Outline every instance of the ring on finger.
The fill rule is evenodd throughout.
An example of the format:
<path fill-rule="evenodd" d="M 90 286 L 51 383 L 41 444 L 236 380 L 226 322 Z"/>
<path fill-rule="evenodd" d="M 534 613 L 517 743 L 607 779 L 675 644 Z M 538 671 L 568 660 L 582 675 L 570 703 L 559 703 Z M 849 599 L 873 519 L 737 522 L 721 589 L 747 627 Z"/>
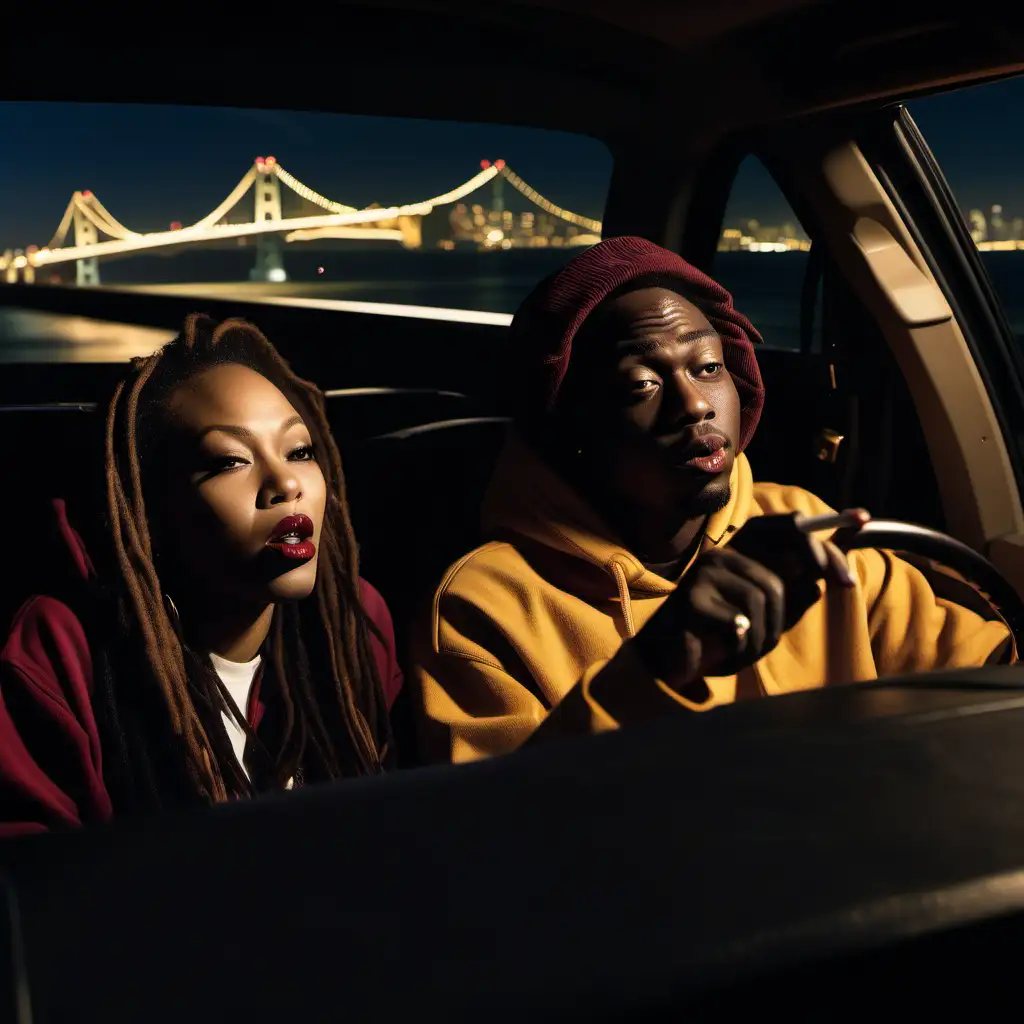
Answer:
<path fill-rule="evenodd" d="M 733 622 L 735 633 L 738 639 L 742 639 L 749 631 L 751 627 L 750 619 L 742 613 L 739 613 L 734 616 Z"/>

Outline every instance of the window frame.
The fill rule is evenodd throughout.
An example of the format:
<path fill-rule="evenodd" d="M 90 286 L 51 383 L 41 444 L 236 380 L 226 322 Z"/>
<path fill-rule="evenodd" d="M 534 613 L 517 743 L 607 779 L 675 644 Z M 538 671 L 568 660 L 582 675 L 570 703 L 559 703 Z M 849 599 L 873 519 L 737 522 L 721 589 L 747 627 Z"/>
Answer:
<path fill-rule="evenodd" d="M 1006 443 L 1018 491 L 1024 495 L 1024 353 L 1015 338 L 1000 298 L 993 285 L 951 189 L 935 157 L 903 102 L 880 110 L 860 134 L 857 140 L 950 304 L 986 388 Z"/>
<path fill-rule="evenodd" d="M 916 234 L 905 205 L 897 205 L 877 174 L 874 153 L 865 156 L 860 146 L 887 123 L 892 136 L 894 103 L 872 103 L 845 110 L 832 110 L 776 123 L 721 141 L 719 159 L 703 168 L 703 180 L 730 164 L 738 168 L 737 152 L 756 154 L 773 178 L 814 245 L 821 243 L 882 331 L 918 410 L 948 532 L 991 557 L 1024 592 L 1024 521 L 1021 508 L 1022 486 L 1014 458 L 1017 439 L 1006 427 L 1004 404 L 995 390 L 984 353 L 964 340 L 958 305 L 950 304 L 952 316 L 933 327 L 926 321 L 905 320 L 894 304 L 898 282 L 891 278 L 876 279 L 854 228 L 864 218 L 877 221 L 929 281 L 936 285 L 940 302 L 949 291 L 921 254 L 923 236 Z M 695 192 L 688 197 L 693 211 L 705 207 L 685 236 L 685 256 L 707 269 L 719 236 L 707 229 L 713 217 L 720 228 L 735 175 L 726 184 L 720 180 L 705 195 Z M 1000 478 L 998 489 L 964 492 L 960 474 L 975 442 L 975 430 L 979 439 L 992 433 L 996 442 L 979 460 L 979 488 Z M 976 380 L 962 400 L 955 396 L 960 363 Z M 995 557 L 998 546 L 1014 548 L 1012 555 Z M 952 459 L 945 456 L 945 441 L 953 440 Z M 952 429 L 956 439 L 944 436 Z"/>

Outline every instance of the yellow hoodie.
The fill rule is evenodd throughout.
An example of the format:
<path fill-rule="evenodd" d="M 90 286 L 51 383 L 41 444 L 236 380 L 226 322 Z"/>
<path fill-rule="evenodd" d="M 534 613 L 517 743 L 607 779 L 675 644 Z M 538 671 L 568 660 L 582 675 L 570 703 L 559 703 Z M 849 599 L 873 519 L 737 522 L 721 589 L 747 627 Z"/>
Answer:
<path fill-rule="evenodd" d="M 936 596 L 922 572 L 889 552 L 869 549 L 851 552 L 850 562 L 857 584 L 854 589 L 821 587 L 822 597 L 764 658 L 734 676 L 707 679 L 707 692 L 697 704 L 650 676 L 627 642 L 650 618 L 677 584 L 652 573 L 613 538 L 596 514 L 523 443 L 513 437 L 501 457 L 484 506 L 484 535 L 498 538 L 468 554 L 449 569 L 434 598 L 430 612 L 415 632 L 413 653 L 426 753 L 431 759 L 461 762 L 515 750 L 534 734 L 536 738 L 608 730 L 628 720 L 672 712 L 702 710 L 744 698 L 796 691 L 893 675 L 982 664 L 1010 636 L 1006 626 Z M 749 464 L 742 454 L 735 459 L 729 505 L 709 518 L 701 550 L 724 544 L 752 516 L 797 512 L 815 516 L 832 510 L 800 487 L 753 483 Z"/>

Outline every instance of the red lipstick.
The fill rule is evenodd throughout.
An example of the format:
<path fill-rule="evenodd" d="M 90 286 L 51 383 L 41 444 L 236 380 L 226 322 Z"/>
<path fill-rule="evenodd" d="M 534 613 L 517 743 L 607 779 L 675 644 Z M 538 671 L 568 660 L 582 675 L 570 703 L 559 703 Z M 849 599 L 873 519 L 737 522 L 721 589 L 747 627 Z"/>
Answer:
<path fill-rule="evenodd" d="M 286 557 L 299 561 L 307 561 L 316 555 L 316 547 L 311 538 L 315 532 L 312 520 L 304 514 L 286 516 L 276 525 L 267 542 L 267 546 L 279 552 Z"/>

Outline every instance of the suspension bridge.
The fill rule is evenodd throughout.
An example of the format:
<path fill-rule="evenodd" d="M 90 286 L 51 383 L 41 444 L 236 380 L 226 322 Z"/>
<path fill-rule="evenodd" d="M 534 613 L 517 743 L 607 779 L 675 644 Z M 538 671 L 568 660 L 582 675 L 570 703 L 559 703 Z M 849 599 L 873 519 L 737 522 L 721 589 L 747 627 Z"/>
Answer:
<path fill-rule="evenodd" d="M 99 285 L 99 259 L 227 240 L 253 238 L 256 243 L 256 265 L 251 275 L 254 280 L 285 281 L 281 244 L 327 239 L 355 239 L 397 242 L 411 249 L 422 245 L 421 219 L 437 208 L 455 203 L 491 183 L 497 188 L 506 181 L 541 210 L 594 236 L 600 236 L 601 222 L 564 209 L 538 193 L 501 160 L 481 162 L 480 171 L 456 187 L 440 195 L 397 206 L 358 208 L 328 199 L 294 177 L 272 156 L 258 158 L 224 200 L 206 216 L 187 227 L 174 223 L 168 231 L 139 232 L 128 229 L 112 215 L 93 192 L 77 190 L 71 197 L 55 235 L 47 246 L 5 251 L 0 256 L 0 281 L 34 283 L 38 270 L 75 261 L 78 286 Z M 282 211 L 282 187 L 323 211 L 314 215 L 285 217 Z M 253 220 L 233 221 L 227 219 L 251 192 L 253 196 Z"/>

